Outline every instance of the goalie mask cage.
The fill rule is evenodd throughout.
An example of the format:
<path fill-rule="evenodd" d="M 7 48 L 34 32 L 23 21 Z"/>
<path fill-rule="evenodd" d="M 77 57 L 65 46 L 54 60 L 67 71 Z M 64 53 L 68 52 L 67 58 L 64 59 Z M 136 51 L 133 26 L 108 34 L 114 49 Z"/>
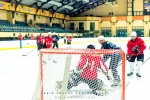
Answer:
<path fill-rule="evenodd" d="M 35 89 L 31 100 L 93 100 L 125 100 L 125 87 L 126 89 L 125 82 L 125 53 L 121 50 L 103 50 L 93 49 L 95 50 L 87 49 L 42 49 L 39 54 L 40 60 L 39 72 Z M 119 76 L 120 74 L 121 83 L 121 87 L 117 89 L 111 88 L 111 84 L 112 84 L 103 73 L 99 71 L 97 72 L 98 76 L 97 77 L 102 80 L 105 85 L 107 85 L 108 89 L 108 94 L 103 96 L 98 96 L 94 94 L 91 92 L 92 90 L 88 85 L 83 82 L 82 82 L 68 90 L 67 87 L 70 80 L 70 71 L 76 69 L 78 65 L 81 55 L 83 55 L 98 56 L 102 58 L 103 55 L 112 55 L 110 54 L 114 54 L 118 55 L 119 54 L 123 57 L 119 58 L 122 60 L 117 64 L 119 65 L 117 68 Z M 110 58 L 109 60 L 105 62 L 106 65 L 109 69 L 110 62 Z M 60 88 L 57 86 L 61 86 L 62 87 Z M 61 82 L 61 85 L 59 83 Z M 116 62 L 115 60 L 114 63 Z M 99 63 L 101 62 L 96 62 Z M 87 66 L 86 64 L 85 67 Z"/>

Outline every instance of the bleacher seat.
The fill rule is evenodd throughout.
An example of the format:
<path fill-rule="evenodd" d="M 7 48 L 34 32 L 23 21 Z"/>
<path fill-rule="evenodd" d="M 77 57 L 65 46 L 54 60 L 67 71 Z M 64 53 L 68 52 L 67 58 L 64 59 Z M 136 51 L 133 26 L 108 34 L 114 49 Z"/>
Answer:
<path fill-rule="evenodd" d="M 60 26 L 57 26 L 53 25 L 52 27 L 48 25 L 39 23 L 36 24 L 43 29 L 45 30 L 40 30 L 37 28 L 33 26 L 33 27 L 28 26 L 25 22 L 16 21 L 16 24 L 12 24 L 7 20 L 0 20 L 0 28 L 2 32 L 45 32 L 49 31 L 49 32 L 64 33 L 72 33 L 73 31 L 68 29 L 64 29 Z"/>

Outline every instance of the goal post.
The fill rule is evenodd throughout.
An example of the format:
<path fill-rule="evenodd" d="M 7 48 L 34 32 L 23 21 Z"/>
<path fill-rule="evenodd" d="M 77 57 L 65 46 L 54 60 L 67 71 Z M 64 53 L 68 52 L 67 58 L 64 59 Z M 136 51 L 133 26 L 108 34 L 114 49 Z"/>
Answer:
<path fill-rule="evenodd" d="M 92 50 L 86 49 L 42 49 L 41 51 L 40 49 L 39 60 L 39 69 L 38 76 L 34 92 L 31 100 L 79 100 L 77 99 L 84 100 L 92 100 L 90 99 L 97 100 L 125 100 L 125 91 L 126 87 L 125 72 L 125 53 L 121 50 L 114 50 L 96 49 Z M 106 95 L 101 95 L 101 96 L 93 94 L 91 89 L 86 82 L 80 81 L 82 82 L 77 82 L 79 84 L 75 84 L 76 82 L 72 80 L 77 77 L 75 75 L 71 76 L 70 73 L 71 70 L 76 70 L 79 63 L 80 63 L 82 54 L 86 56 L 84 58 L 91 56 L 89 57 L 96 57 L 103 58 L 103 55 L 112 55 L 109 57 L 120 54 L 121 56 L 120 61 L 121 62 L 117 63 L 116 59 L 112 62 L 118 64 L 117 67 L 119 77 L 120 75 L 121 83 L 121 87 L 116 89 L 111 87 L 112 84 L 102 72 L 97 71 L 97 78 L 103 81 L 104 84 L 107 85 L 108 89 L 108 94 Z M 110 60 L 106 59 L 109 61 L 104 62 L 109 69 L 110 64 Z M 93 61 L 95 61 L 94 67 L 95 69 L 96 64 L 99 63 L 97 59 L 92 58 Z M 75 85 L 68 89 L 69 85 L 68 87 L 69 82 Z M 83 70 L 89 65 L 81 63 L 81 65 L 84 65 Z M 58 91 L 59 86 L 60 87 L 60 91 Z M 88 63 L 88 61 L 85 62 Z"/>

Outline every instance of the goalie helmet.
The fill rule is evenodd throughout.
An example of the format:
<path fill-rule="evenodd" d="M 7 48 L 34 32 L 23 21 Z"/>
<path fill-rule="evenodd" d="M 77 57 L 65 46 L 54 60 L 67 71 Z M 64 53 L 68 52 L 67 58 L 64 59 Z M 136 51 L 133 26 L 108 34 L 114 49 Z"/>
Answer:
<path fill-rule="evenodd" d="M 86 47 L 89 49 L 95 49 L 94 45 L 91 44 Z"/>

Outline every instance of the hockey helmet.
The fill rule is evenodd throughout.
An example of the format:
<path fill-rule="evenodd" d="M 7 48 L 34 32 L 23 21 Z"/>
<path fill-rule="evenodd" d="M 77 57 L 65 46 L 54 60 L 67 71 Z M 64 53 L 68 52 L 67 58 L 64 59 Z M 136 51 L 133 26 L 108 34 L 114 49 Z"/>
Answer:
<path fill-rule="evenodd" d="M 102 40 L 106 40 L 105 39 L 103 35 L 98 37 L 98 41 Z"/>
<path fill-rule="evenodd" d="M 86 47 L 89 49 L 95 49 L 94 45 L 91 44 Z"/>
<path fill-rule="evenodd" d="M 135 31 L 134 31 L 133 31 L 130 36 L 135 36 L 136 38 L 137 34 Z"/>
<path fill-rule="evenodd" d="M 48 35 L 51 35 L 53 33 L 49 32 L 48 31 Z"/>

